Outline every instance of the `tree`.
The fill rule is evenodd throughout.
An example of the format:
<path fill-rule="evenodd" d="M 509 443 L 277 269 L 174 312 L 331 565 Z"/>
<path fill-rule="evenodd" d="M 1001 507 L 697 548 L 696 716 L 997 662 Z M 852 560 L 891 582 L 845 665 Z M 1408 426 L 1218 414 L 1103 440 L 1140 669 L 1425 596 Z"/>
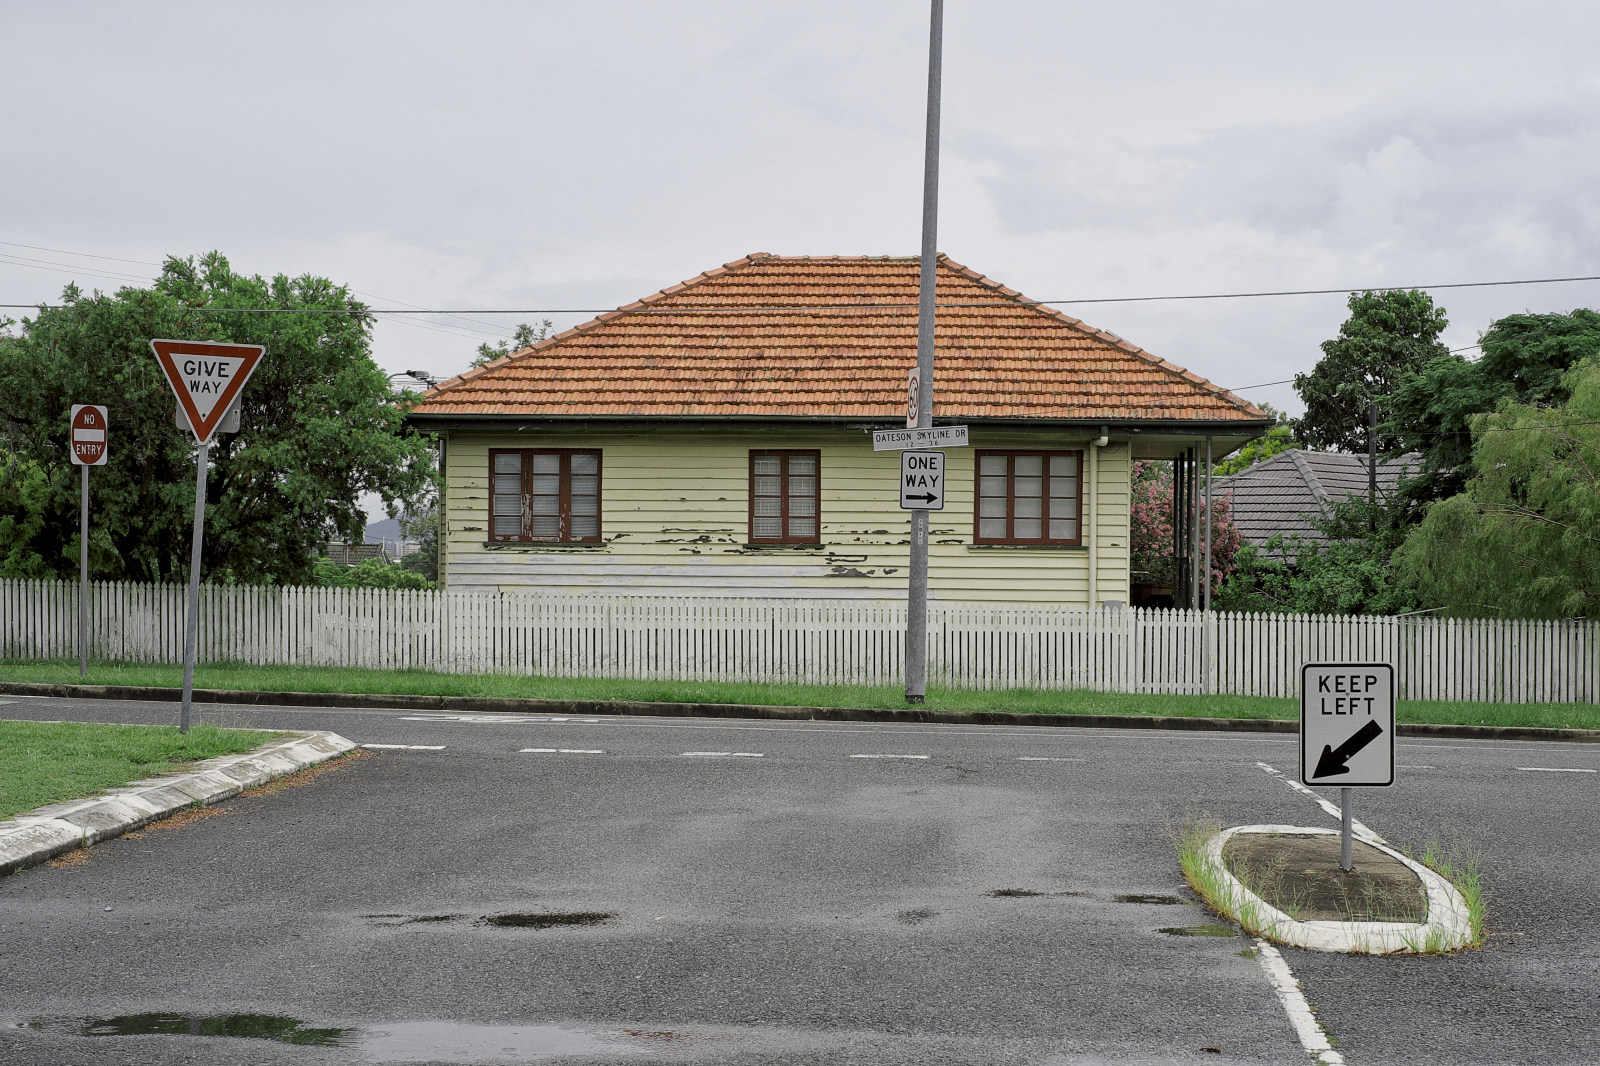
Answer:
<path fill-rule="evenodd" d="M 1600 312 L 1580 308 L 1569 314 L 1518 314 L 1495 321 L 1481 338 L 1481 358 L 1470 362 L 1453 352 L 1433 358 L 1418 372 L 1401 381 L 1388 399 L 1386 418 L 1404 450 L 1422 453 L 1423 473 L 1407 490 L 1422 501 L 1439 499 L 1461 493 L 1472 468 L 1471 420 L 1475 415 L 1495 410 L 1502 402 L 1541 405 L 1561 404 L 1571 396 L 1563 375 L 1581 360 L 1600 353 Z"/>
<path fill-rule="evenodd" d="M 1591 617 L 1600 612 L 1600 356 L 1588 357 L 1568 371 L 1559 383 L 1569 399 L 1555 407 L 1506 402 L 1497 411 L 1472 417 L 1472 473 L 1464 492 L 1434 505 L 1397 554 L 1395 564 L 1417 581 L 1427 602 L 1463 616 Z"/>
<path fill-rule="evenodd" d="M 260 343 L 268 352 L 241 397 L 241 432 L 212 446 L 203 576 L 212 581 L 310 583 L 316 550 L 330 539 L 360 540 L 366 520 L 357 498 L 370 490 L 395 507 L 422 494 L 432 479 L 430 442 L 403 424 L 402 402 L 370 355 L 371 315 L 342 287 L 315 276 L 265 278 L 235 274 L 225 258 L 214 252 L 199 259 L 168 259 L 153 286 L 87 295 L 69 285 L 60 308 L 44 308 L 16 334 L 0 334 L 0 517 L 0 573 L 51 576 L 76 572 L 79 481 L 67 458 L 67 419 L 72 402 L 109 406 L 110 461 L 92 473 L 91 573 L 97 578 L 167 581 L 185 577 L 190 551 L 195 449 L 191 435 L 174 424 L 175 402 L 148 346 L 151 337 Z"/>
<path fill-rule="evenodd" d="M 1266 403 L 1260 403 L 1259 407 L 1275 419 L 1275 424 L 1267 430 L 1265 434 L 1250 441 L 1227 458 L 1213 465 L 1213 475 L 1219 477 L 1233 474 L 1288 450 L 1303 446 L 1294 434 L 1292 421 L 1287 414 Z"/>
<path fill-rule="evenodd" d="M 320 560 L 315 565 L 315 578 L 318 585 L 329 587 L 368 588 L 390 588 L 414 590 L 429 590 L 435 587 L 434 581 L 405 567 L 400 563 L 392 563 L 380 558 L 371 558 L 351 566 Z"/>
<path fill-rule="evenodd" d="M 536 326 L 524 322 L 516 326 L 511 341 L 500 340 L 496 346 L 485 342 L 478 346 L 476 357 L 470 362 L 474 368 L 483 366 L 497 359 L 532 346 L 549 337 L 554 323 L 548 319 L 544 319 Z"/>
<path fill-rule="evenodd" d="M 1138 460 L 1134 462 L 1130 522 L 1131 527 L 1130 558 L 1132 572 L 1149 584 L 1176 585 L 1176 560 L 1173 549 L 1173 477 L 1170 462 Z M 1227 499 L 1218 497 L 1212 500 L 1212 588 L 1214 593 L 1232 570 L 1234 557 L 1243 540 L 1231 519 L 1231 505 Z M 1196 511 L 1203 535 L 1205 509 L 1203 503 Z"/>
<path fill-rule="evenodd" d="M 1377 402 L 1382 413 L 1387 398 L 1403 380 L 1421 370 L 1432 359 L 1450 354 L 1438 338 L 1448 323 L 1444 309 L 1435 307 L 1429 294 L 1419 290 L 1383 290 L 1352 294 L 1348 302 L 1350 314 L 1335 338 L 1322 343 L 1323 356 L 1309 374 L 1296 374 L 1295 387 L 1306 406 L 1305 415 L 1293 421 L 1294 435 L 1311 447 L 1360 452 L 1368 449 L 1368 403 Z M 1391 424 L 1379 425 L 1378 451 L 1392 454 L 1400 442 Z"/>

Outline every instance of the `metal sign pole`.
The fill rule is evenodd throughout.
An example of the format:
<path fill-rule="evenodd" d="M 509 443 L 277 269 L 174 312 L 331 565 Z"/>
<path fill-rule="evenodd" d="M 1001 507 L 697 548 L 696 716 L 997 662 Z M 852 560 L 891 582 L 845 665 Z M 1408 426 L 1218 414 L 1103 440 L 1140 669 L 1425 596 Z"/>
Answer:
<path fill-rule="evenodd" d="M 180 732 L 187 734 L 190 728 L 193 682 L 197 652 L 199 595 L 207 474 L 210 446 L 209 441 L 198 447 L 197 468 L 190 576 L 185 634 L 184 664 L 180 720 Z"/>
<path fill-rule="evenodd" d="M 919 300 L 917 363 L 919 392 L 916 428 L 925 429 L 932 427 L 935 305 L 937 269 L 936 242 L 942 46 L 942 0 L 931 0 L 931 16 Z M 925 509 L 912 511 L 906 642 L 905 700 L 918 705 L 925 700 L 927 674 L 927 614 L 929 515 Z"/>
<path fill-rule="evenodd" d="M 1341 869 L 1347 872 L 1351 871 L 1353 865 L 1352 854 L 1352 789 L 1344 786 L 1341 790 L 1341 857 L 1340 861 Z"/>
<path fill-rule="evenodd" d="M 88 654 L 87 640 L 88 620 L 88 578 L 89 480 L 89 465 L 81 465 L 80 550 L 80 589 L 78 617 L 78 634 L 80 677 L 86 677 Z"/>

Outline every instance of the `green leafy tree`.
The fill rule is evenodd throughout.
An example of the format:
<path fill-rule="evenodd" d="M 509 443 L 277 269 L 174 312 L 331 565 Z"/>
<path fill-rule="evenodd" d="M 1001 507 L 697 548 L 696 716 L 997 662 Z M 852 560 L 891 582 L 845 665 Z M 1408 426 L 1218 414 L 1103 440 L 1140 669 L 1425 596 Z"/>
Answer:
<path fill-rule="evenodd" d="M 1292 423 L 1295 435 L 1309 447 L 1361 452 L 1368 448 L 1368 404 L 1377 401 L 1383 421 L 1388 397 L 1400 383 L 1438 357 L 1450 354 L 1438 338 L 1448 323 L 1444 309 L 1436 307 L 1428 293 L 1418 290 L 1383 290 L 1352 294 L 1348 302 L 1350 314 L 1335 338 L 1322 343 L 1322 357 L 1310 373 L 1295 375 L 1295 387 L 1306 407 L 1304 415 Z M 1379 426 L 1378 451 L 1392 454 L 1401 443 L 1390 423 Z"/>
<path fill-rule="evenodd" d="M 315 567 L 315 580 L 318 585 L 330 587 L 365 588 L 386 588 L 426 590 L 435 588 L 434 581 L 398 563 L 392 563 L 380 558 L 371 558 L 353 566 L 340 565 L 326 559 L 317 560 Z"/>
<path fill-rule="evenodd" d="M 1213 465 L 1213 475 L 1217 477 L 1231 475 L 1290 449 L 1302 447 L 1302 443 L 1295 437 L 1292 422 L 1288 415 L 1267 403 L 1260 403 L 1259 407 L 1275 419 L 1275 424 L 1267 430 L 1265 434 L 1250 441 L 1227 458 Z"/>
<path fill-rule="evenodd" d="M 486 342 L 479 345 L 476 356 L 471 362 L 472 368 L 480 367 L 505 356 L 532 346 L 549 337 L 553 328 L 553 322 L 545 318 L 537 326 L 526 323 L 521 323 L 515 326 L 513 338 L 509 341 L 503 339 L 493 346 Z"/>
<path fill-rule="evenodd" d="M 175 400 L 148 347 L 151 337 L 260 343 L 267 353 L 241 397 L 241 432 L 214 443 L 207 487 L 207 528 L 202 570 L 206 580 L 309 583 L 319 546 L 337 538 L 359 541 L 367 519 L 357 498 L 373 491 L 394 508 L 425 493 L 432 478 L 430 441 L 404 426 L 402 402 L 370 355 L 371 316 L 343 287 L 313 276 L 264 278 L 237 274 L 218 252 L 198 259 L 168 259 L 153 286 L 87 295 L 69 285 L 59 308 L 48 308 L 0 338 L 0 519 L 0 573 L 51 576 L 76 572 L 79 482 L 67 456 L 67 420 L 72 403 L 99 403 L 109 407 L 110 460 L 92 472 L 92 575 L 155 582 L 186 577 L 194 488 L 193 436 L 174 425 Z"/>
<path fill-rule="evenodd" d="M 1600 614 L 1600 357 L 1589 357 L 1566 372 L 1559 386 L 1570 394 L 1558 407 L 1543 407 L 1527 403 L 1505 403 L 1495 412 L 1472 417 L 1472 473 L 1464 492 L 1433 505 L 1396 555 L 1396 567 L 1417 582 L 1425 601 L 1460 616 L 1591 617 Z"/>

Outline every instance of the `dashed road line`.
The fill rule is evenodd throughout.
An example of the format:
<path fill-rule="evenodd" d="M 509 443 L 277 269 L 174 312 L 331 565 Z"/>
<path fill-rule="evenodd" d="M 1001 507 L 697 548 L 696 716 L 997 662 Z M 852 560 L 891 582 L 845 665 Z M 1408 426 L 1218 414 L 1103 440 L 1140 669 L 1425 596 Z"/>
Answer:
<path fill-rule="evenodd" d="M 415 750 L 434 751 L 445 750 L 446 745 L 422 745 L 379 743 L 367 743 L 360 745 L 364 748 L 378 750 Z"/>
<path fill-rule="evenodd" d="M 1517 770 L 1524 771 L 1566 773 L 1587 773 L 1592 774 L 1597 773 L 1597 770 L 1590 768 L 1556 767 L 1516 767 Z"/>
<path fill-rule="evenodd" d="M 471 715 L 432 715 L 400 716 L 399 721 L 487 724 L 520 723 L 579 723 L 594 724 L 599 722 L 599 718 L 577 718 L 565 716 L 543 716 Z"/>
<path fill-rule="evenodd" d="M 520 750 L 520 753 L 548 753 L 571 754 L 604 754 L 604 750 L 590 749 L 567 749 L 545 748 L 525 748 Z"/>
<path fill-rule="evenodd" d="M 1345 1060 L 1333 1048 L 1304 995 L 1298 982 L 1276 948 L 1265 940 L 1257 938 L 1256 943 L 1258 960 L 1273 986 L 1303 1047 L 1314 1062 L 1329 1066 L 1344 1066 Z"/>
<path fill-rule="evenodd" d="M 1087 761 L 1083 758 L 1073 757 L 1049 757 L 1027 756 L 1018 756 L 1017 761 L 1061 762 L 1080 762 Z"/>
<path fill-rule="evenodd" d="M 927 755 L 851 755 L 851 759 L 926 759 Z"/>
<path fill-rule="evenodd" d="M 1337 819 L 1342 819 L 1342 812 L 1339 806 L 1326 799 L 1311 789 L 1264 762 L 1256 762 L 1257 766 L 1277 778 L 1292 789 L 1311 798 L 1327 813 Z M 1356 835 L 1378 843 L 1388 842 L 1357 819 L 1352 819 L 1352 831 Z"/>
<path fill-rule="evenodd" d="M 758 758 L 765 757 L 765 753 L 751 752 L 705 751 L 682 752 L 681 757 L 737 757 Z"/>

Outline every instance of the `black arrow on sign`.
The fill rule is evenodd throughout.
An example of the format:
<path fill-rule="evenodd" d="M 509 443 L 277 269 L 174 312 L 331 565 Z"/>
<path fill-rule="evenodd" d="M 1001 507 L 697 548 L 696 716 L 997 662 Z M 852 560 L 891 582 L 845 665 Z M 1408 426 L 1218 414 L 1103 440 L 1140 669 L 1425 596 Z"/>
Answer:
<path fill-rule="evenodd" d="M 908 500 L 921 500 L 930 503 L 939 498 L 931 492 L 923 495 L 915 495 L 907 494 L 903 495 L 903 499 Z"/>
<path fill-rule="evenodd" d="M 1369 721 L 1336 749 L 1325 745 L 1313 776 L 1319 778 L 1348 773 L 1348 761 L 1369 744 L 1382 734 L 1383 730 L 1376 721 Z"/>

